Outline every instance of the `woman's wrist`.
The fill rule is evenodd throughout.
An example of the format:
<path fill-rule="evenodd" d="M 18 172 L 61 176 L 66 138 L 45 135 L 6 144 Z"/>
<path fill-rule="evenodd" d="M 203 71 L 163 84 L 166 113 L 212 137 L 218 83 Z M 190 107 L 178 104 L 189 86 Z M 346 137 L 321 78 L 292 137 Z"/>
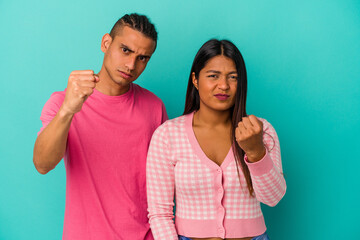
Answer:
<path fill-rule="evenodd" d="M 266 149 L 263 145 L 262 148 L 261 148 L 257 150 L 245 152 L 247 157 L 247 160 L 250 162 L 255 162 L 259 161 L 265 156 L 266 152 Z"/>

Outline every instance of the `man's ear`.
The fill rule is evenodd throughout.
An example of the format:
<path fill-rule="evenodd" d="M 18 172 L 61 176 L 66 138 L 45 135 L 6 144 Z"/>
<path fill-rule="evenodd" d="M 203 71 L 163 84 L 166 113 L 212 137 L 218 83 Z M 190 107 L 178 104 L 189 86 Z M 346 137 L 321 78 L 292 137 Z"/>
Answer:
<path fill-rule="evenodd" d="M 192 72 L 191 77 L 192 75 L 192 80 L 193 84 L 197 90 L 198 88 L 198 80 L 196 79 L 195 72 Z"/>
<path fill-rule="evenodd" d="M 112 41 L 112 37 L 107 33 L 102 37 L 101 46 L 101 51 L 105 53 L 106 53 L 106 52 L 110 45 Z"/>

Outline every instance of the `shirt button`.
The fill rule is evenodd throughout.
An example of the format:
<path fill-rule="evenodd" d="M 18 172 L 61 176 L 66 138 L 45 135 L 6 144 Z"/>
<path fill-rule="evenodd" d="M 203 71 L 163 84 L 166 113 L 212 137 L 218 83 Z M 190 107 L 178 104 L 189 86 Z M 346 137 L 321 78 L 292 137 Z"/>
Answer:
<path fill-rule="evenodd" d="M 217 169 L 217 172 L 220 173 L 221 173 L 221 169 Z"/>
<path fill-rule="evenodd" d="M 218 193 L 222 193 L 222 189 L 220 187 L 218 190 Z"/>

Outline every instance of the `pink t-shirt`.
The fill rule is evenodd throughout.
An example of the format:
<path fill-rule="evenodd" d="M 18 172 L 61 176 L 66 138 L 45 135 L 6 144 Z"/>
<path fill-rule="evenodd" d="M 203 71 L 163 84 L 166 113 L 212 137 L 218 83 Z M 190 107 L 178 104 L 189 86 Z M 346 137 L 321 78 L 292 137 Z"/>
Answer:
<path fill-rule="evenodd" d="M 105 95 L 96 90 L 84 103 L 81 111 L 76 113 L 72 121 L 68 136 L 67 148 L 64 159 L 66 171 L 66 201 L 63 236 L 63 240 L 153 240 L 147 217 L 146 179 L 146 156 L 151 137 L 155 129 L 167 119 L 166 111 L 161 100 L 149 91 L 135 84 L 131 84 L 128 92 L 119 96 L 111 96 Z M 41 116 L 43 124 L 42 130 L 53 119 L 60 107 L 65 97 L 65 91 L 53 93 L 43 109 Z"/>

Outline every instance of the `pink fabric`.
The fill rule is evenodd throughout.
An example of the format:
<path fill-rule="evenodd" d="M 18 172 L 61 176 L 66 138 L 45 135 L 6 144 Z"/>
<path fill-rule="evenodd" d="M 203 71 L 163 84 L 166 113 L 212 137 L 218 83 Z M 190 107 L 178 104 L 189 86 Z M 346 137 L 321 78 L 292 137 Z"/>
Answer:
<path fill-rule="evenodd" d="M 85 101 L 81 111 L 75 114 L 69 131 L 66 154 L 64 159 L 66 170 L 66 200 L 63 239 L 68 240 L 125 240 L 129 239 L 140 240 L 149 240 L 153 239 L 148 223 L 145 174 L 146 158 L 148 147 L 153 131 L 168 118 L 162 101 L 149 91 L 135 84 L 131 84 L 129 91 L 121 96 L 108 96 L 96 91 Z M 41 117 L 43 128 L 49 123 L 56 114 L 64 99 L 65 91 L 54 93 L 45 105 Z"/>
<path fill-rule="evenodd" d="M 156 240 L 177 240 L 179 235 L 202 238 L 208 237 L 235 238 L 248 237 L 261 235 L 266 231 L 266 227 L 260 206 L 260 202 L 273 206 L 277 204 L 286 192 L 286 184 L 282 174 L 282 169 L 279 142 L 274 128 L 265 119 L 259 119 L 263 122 L 264 130 L 263 139 L 267 149 L 266 155 L 260 161 L 248 164 L 256 197 L 250 197 L 242 171 L 240 171 L 241 184 L 239 180 L 232 148 L 230 149 L 221 166 L 208 159 L 197 141 L 192 128 L 193 113 L 167 121 L 155 131 L 150 144 L 147 163 L 147 185 L 149 220 L 152 231 Z M 173 218 L 174 196 L 176 204 L 176 215 L 174 224 Z"/>

